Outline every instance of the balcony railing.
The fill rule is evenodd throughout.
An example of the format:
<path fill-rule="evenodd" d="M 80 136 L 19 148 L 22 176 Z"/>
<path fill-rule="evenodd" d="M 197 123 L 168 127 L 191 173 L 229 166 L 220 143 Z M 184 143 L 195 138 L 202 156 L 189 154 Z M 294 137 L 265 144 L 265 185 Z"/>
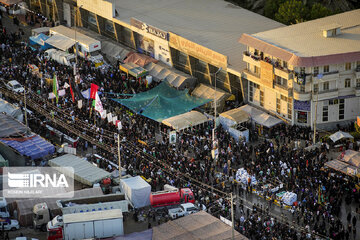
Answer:
<path fill-rule="evenodd" d="M 249 51 L 245 51 L 242 53 L 246 56 L 250 57 L 256 61 L 258 61 L 262 58 L 260 56 L 254 55 L 248 52 Z"/>

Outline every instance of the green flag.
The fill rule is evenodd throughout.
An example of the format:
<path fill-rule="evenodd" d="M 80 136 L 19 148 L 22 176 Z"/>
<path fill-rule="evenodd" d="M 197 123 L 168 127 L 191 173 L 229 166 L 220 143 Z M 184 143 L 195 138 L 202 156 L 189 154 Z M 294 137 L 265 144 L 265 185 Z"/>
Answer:
<path fill-rule="evenodd" d="M 54 75 L 53 82 L 53 94 L 55 95 L 56 99 L 56 103 L 58 103 L 58 84 L 57 77 L 58 76 Z"/>

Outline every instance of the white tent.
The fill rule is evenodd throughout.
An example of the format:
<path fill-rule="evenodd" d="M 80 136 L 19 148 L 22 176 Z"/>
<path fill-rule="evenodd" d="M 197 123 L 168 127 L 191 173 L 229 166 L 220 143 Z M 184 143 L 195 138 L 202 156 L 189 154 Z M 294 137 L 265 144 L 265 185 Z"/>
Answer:
<path fill-rule="evenodd" d="M 240 109 L 248 113 L 251 117 L 253 121 L 265 127 L 270 128 L 283 122 L 283 121 L 264 112 L 263 111 L 249 105 L 245 105 L 239 108 Z"/>
<path fill-rule="evenodd" d="M 220 123 L 224 124 L 222 125 L 232 126 L 240 123 L 247 122 L 250 118 L 249 114 L 239 108 L 235 108 L 228 111 L 224 112 L 219 115 Z"/>
<path fill-rule="evenodd" d="M 74 171 L 74 179 L 77 181 L 82 183 L 86 185 L 93 186 L 93 184 L 100 182 L 102 179 L 112 176 L 109 172 L 95 166 L 89 162 L 83 159 L 71 154 L 65 154 L 65 155 L 52 159 L 48 162 L 51 167 L 59 167 L 60 169 L 59 171 L 66 175 L 70 176 L 73 174 L 69 172 L 67 167 L 72 167 Z"/>
<path fill-rule="evenodd" d="M 193 96 L 206 99 L 210 99 L 214 100 L 215 97 L 217 105 L 219 112 L 220 112 L 224 105 L 226 100 L 232 95 L 218 88 L 215 91 L 215 88 L 209 85 L 206 85 L 201 83 L 195 88 L 191 94 Z M 214 101 L 213 100 L 210 104 L 212 109 L 214 106 Z"/>
<path fill-rule="evenodd" d="M 15 106 L 12 104 L 2 99 L 0 99 L 0 112 L 5 112 L 6 114 L 11 116 L 20 122 L 24 121 L 23 120 L 23 114 L 20 108 Z"/>
<path fill-rule="evenodd" d="M 338 141 L 339 140 L 344 138 L 348 138 L 352 139 L 354 138 L 353 136 L 346 132 L 339 131 L 335 133 L 330 136 L 330 139 L 334 142 Z"/>
<path fill-rule="evenodd" d="M 125 194 L 127 199 L 131 202 L 134 207 L 135 208 L 139 208 L 147 206 L 151 205 L 150 204 L 150 200 L 151 186 L 143 179 L 139 176 L 135 176 L 137 177 L 125 178 L 127 179 L 121 179 L 120 183 L 122 190 Z"/>
<path fill-rule="evenodd" d="M 74 45 L 75 45 L 75 40 L 73 40 L 69 38 L 59 34 L 56 34 L 47 39 L 45 42 L 46 43 L 50 45 L 63 51 L 66 51 Z"/>
<path fill-rule="evenodd" d="M 130 51 L 124 48 L 109 41 L 102 41 L 102 47 L 101 52 L 106 54 L 107 59 L 114 64 L 115 64 L 117 60 L 123 61 L 124 59 Z"/>
<path fill-rule="evenodd" d="M 203 114 L 197 111 L 192 111 L 172 117 L 169 118 L 162 121 L 162 123 L 173 128 L 174 129 L 178 131 L 194 126 L 204 123 L 208 121 L 208 118 Z"/>

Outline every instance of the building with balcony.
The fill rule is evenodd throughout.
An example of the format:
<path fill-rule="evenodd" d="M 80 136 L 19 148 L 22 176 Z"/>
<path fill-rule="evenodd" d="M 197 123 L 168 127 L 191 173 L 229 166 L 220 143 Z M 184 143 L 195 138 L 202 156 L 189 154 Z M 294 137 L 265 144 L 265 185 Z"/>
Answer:
<path fill-rule="evenodd" d="M 278 116 L 287 119 L 290 123 L 314 127 L 314 123 L 323 128 L 332 128 L 338 124 L 345 123 L 356 118 L 360 113 L 360 9 L 339 14 L 315 20 L 253 34 L 243 34 L 238 42 L 247 46 L 247 50 L 243 52 L 243 60 L 247 65 L 242 74 L 248 82 L 248 95 L 247 99 L 249 103 L 264 109 Z"/>

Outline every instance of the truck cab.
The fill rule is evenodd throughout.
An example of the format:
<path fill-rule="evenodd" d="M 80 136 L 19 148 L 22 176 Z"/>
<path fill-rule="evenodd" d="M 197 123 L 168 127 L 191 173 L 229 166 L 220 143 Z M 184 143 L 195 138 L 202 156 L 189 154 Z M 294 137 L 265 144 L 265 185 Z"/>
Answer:
<path fill-rule="evenodd" d="M 46 203 L 38 203 L 40 204 L 36 204 L 33 208 L 33 224 L 35 229 L 41 229 L 42 231 L 46 231 L 46 229 L 47 225 L 51 218 L 49 209 Z"/>
<path fill-rule="evenodd" d="M 180 196 L 183 203 L 195 203 L 195 200 L 194 195 L 190 188 L 182 188 L 180 191 L 181 196 Z"/>

